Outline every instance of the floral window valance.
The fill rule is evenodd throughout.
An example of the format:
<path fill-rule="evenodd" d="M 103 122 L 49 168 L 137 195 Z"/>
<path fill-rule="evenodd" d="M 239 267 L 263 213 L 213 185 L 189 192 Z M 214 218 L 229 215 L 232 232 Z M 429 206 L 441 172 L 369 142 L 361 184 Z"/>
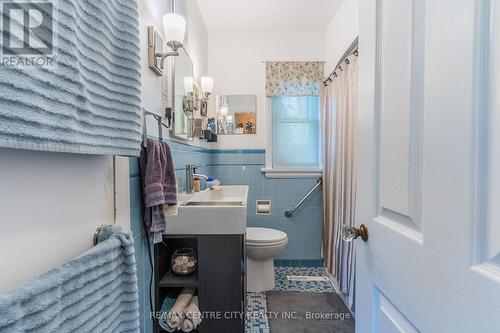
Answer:
<path fill-rule="evenodd" d="M 266 97 L 277 96 L 315 96 L 319 95 L 320 89 L 320 84 L 323 79 L 324 69 L 324 62 L 313 62 L 291 61 L 285 62 L 266 62 Z"/>

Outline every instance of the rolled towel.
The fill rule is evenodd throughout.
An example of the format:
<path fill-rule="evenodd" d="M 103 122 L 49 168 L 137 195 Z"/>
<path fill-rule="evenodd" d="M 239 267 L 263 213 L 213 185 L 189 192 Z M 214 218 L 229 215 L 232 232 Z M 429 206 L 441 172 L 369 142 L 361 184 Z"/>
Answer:
<path fill-rule="evenodd" d="M 181 323 L 181 327 L 180 327 L 183 332 L 189 332 L 193 331 L 196 327 L 193 323 L 191 319 L 187 318 L 184 318 Z"/>
<path fill-rule="evenodd" d="M 191 288 L 184 288 L 180 293 L 174 305 L 168 315 L 167 320 L 169 326 L 174 328 L 180 329 L 183 317 L 184 317 L 184 310 L 189 304 L 194 294 L 195 290 Z"/>
<path fill-rule="evenodd" d="M 178 329 L 175 327 L 171 327 L 168 323 L 168 315 L 174 305 L 175 304 L 177 295 L 172 293 L 169 293 L 165 298 L 162 305 L 160 312 L 159 324 L 162 329 L 168 332 L 174 332 Z"/>
<path fill-rule="evenodd" d="M 195 328 L 200 324 L 202 320 L 201 315 L 202 315 L 199 309 L 198 296 L 193 296 L 188 305 L 184 310 L 185 316 L 191 321 Z"/>

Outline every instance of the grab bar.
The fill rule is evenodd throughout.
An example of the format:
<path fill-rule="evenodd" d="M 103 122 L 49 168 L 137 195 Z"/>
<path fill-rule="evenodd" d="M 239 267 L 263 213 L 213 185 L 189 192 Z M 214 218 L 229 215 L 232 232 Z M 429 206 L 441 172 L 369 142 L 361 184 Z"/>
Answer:
<path fill-rule="evenodd" d="M 285 213 L 284 213 L 286 217 L 292 217 L 294 212 L 311 196 L 314 191 L 322 185 L 322 177 L 319 177 L 316 184 L 300 201 L 293 209 L 285 211 Z"/>

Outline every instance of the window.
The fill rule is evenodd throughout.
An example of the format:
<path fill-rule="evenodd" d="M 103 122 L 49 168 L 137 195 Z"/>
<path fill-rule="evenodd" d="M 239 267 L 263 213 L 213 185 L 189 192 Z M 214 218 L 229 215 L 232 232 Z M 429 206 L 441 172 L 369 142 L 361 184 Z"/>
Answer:
<path fill-rule="evenodd" d="M 320 107 L 319 96 L 272 96 L 271 101 L 272 125 L 272 157 L 272 170 L 288 170 L 292 169 L 305 171 L 320 170 Z M 266 174 L 273 172 L 266 168 Z"/>

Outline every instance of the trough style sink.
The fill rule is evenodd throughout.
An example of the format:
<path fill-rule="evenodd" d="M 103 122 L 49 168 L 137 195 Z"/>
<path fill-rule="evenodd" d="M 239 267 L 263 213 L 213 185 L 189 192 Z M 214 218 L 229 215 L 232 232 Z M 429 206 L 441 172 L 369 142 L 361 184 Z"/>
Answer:
<path fill-rule="evenodd" d="M 248 192 L 248 186 L 221 186 L 214 190 L 207 189 L 201 192 L 188 195 L 183 193 L 179 197 L 178 215 L 166 215 L 166 234 L 171 235 L 186 235 L 209 234 L 217 235 L 234 234 L 244 234 L 246 229 L 246 215 Z"/>

